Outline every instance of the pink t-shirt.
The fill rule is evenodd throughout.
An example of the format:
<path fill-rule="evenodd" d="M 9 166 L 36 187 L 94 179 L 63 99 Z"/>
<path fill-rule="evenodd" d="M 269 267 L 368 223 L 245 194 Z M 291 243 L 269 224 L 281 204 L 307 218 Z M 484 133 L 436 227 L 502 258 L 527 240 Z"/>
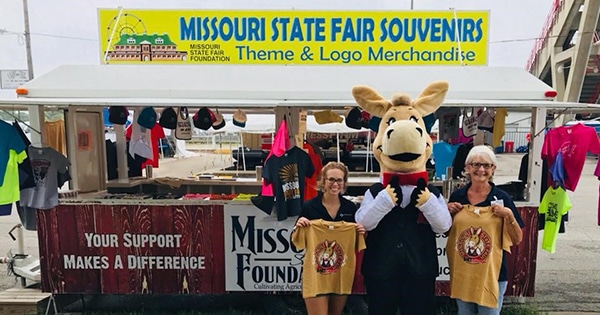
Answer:
<path fill-rule="evenodd" d="M 545 137 L 542 149 L 542 159 L 546 160 L 550 168 L 554 163 L 558 152 L 562 153 L 563 162 L 565 174 L 565 189 L 574 191 L 580 178 L 585 161 L 587 152 L 598 154 L 600 153 L 600 142 L 594 128 L 586 126 L 582 124 L 578 124 L 571 126 L 562 126 L 548 131 Z"/>

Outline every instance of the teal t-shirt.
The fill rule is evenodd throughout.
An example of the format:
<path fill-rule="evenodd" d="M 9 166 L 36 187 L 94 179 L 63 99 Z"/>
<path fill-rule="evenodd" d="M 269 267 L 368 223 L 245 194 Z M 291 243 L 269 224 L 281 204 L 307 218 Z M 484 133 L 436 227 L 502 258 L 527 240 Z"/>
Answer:
<path fill-rule="evenodd" d="M 4 180 L 7 169 L 7 165 L 9 160 L 9 154 L 10 150 L 14 150 L 17 154 L 22 152 L 27 148 L 21 137 L 13 126 L 1 120 L 0 121 L 0 183 L 0 187 L 4 185 Z"/>
<path fill-rule="evenodd" d="M 560 225 L 561 224 L 562 216 L 569 211 L 572 205 L 566 191 L 561 187 L 556 188 L 550 187 L 545 193 L 538 209 L 539 213 L 545 213 L 545 221 L 542 244 L 542 249 L 554 253 L 556 249 L 555 247 Z"/>

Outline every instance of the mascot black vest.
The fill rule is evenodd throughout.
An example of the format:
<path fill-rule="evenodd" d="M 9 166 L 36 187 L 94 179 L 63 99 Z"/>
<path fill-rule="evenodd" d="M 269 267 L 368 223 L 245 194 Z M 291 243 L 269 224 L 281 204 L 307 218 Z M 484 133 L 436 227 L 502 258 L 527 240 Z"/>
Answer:
<path fill-rule="evenodd" d="M 405 269 L 416 278 L 426 278 L 437 277 L 439 273 L 439 267 L 437 254 L 436 235 L 431 229 L 430 224 L 418 223 L 419 210 L 415 206 L 413 201 L 407 207 L 403 208 L 396 206 L 380 221 L 375 229 L 367 233 L 366 240 L 367 247 L 364 252 L 361 272 L 365 277 L 374 278 L 388 278 L 394 274 L 401 268 Z M 375 196 L 384 188 L 379 182 L 370 187 L 371 195 Z M 432 185 L 427 185 L 430 192 L 436 196 L 440 196 L 439 190 Z"/>

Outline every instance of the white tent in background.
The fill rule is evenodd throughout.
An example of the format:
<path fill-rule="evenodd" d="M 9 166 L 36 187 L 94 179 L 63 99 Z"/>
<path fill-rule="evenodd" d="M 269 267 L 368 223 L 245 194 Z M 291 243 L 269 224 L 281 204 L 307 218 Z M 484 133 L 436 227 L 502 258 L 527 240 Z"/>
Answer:
<path fill-rule="evenodd" d="M 253 114 L 247 115 L 247 119 L 245 127 L 239 127 L 233 124 L 232 118 L 232 114 L 223 114 L 223 117 L 226 123 L 224 127 L 218 130 L 210 129 L 204 132 L 209 133 L 240 133 L 238 132 L 257 134 L 266 134 L 275 132 L 275 116 L 270 114 Z"/>
<path fill-rule="evenodd" d="M 340 123 L 336 123 L 318 124 L 316 121 L 314 116 L 308 114 L 307 119 L 307 132 L 324 133 L 329 133 L 333 134 L 340 133 L 353 133 L 366 132 L 371 129 L 363 128 L 359 130 L 347 127 L 344 120 Z"/>

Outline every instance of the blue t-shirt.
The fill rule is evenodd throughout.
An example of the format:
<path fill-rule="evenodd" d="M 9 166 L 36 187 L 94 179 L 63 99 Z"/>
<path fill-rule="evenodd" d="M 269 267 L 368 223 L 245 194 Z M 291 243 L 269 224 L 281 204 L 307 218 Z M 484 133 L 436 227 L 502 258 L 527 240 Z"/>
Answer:
<path fill-rule="evenodd" d="M 442 179 L 442 174 L 446 174 L 446 167 L 453 167 L 453 162 L 460 144 L 456 144 L 452 145 L 445 142 L 438 142 L 433 144 L 433 147 L 432 151 L 435 163 L 435 176 Z"/>
<path fill-rule="evenodd" d="M 12 125 L 0 120 L 0 183 L 0 187 L 3 185 L 8 161 L 9 159 L 9 153 L 12 148 L 16 153 L 20 153 L 26 149 L 26 146 L 17 132 Z"/>

